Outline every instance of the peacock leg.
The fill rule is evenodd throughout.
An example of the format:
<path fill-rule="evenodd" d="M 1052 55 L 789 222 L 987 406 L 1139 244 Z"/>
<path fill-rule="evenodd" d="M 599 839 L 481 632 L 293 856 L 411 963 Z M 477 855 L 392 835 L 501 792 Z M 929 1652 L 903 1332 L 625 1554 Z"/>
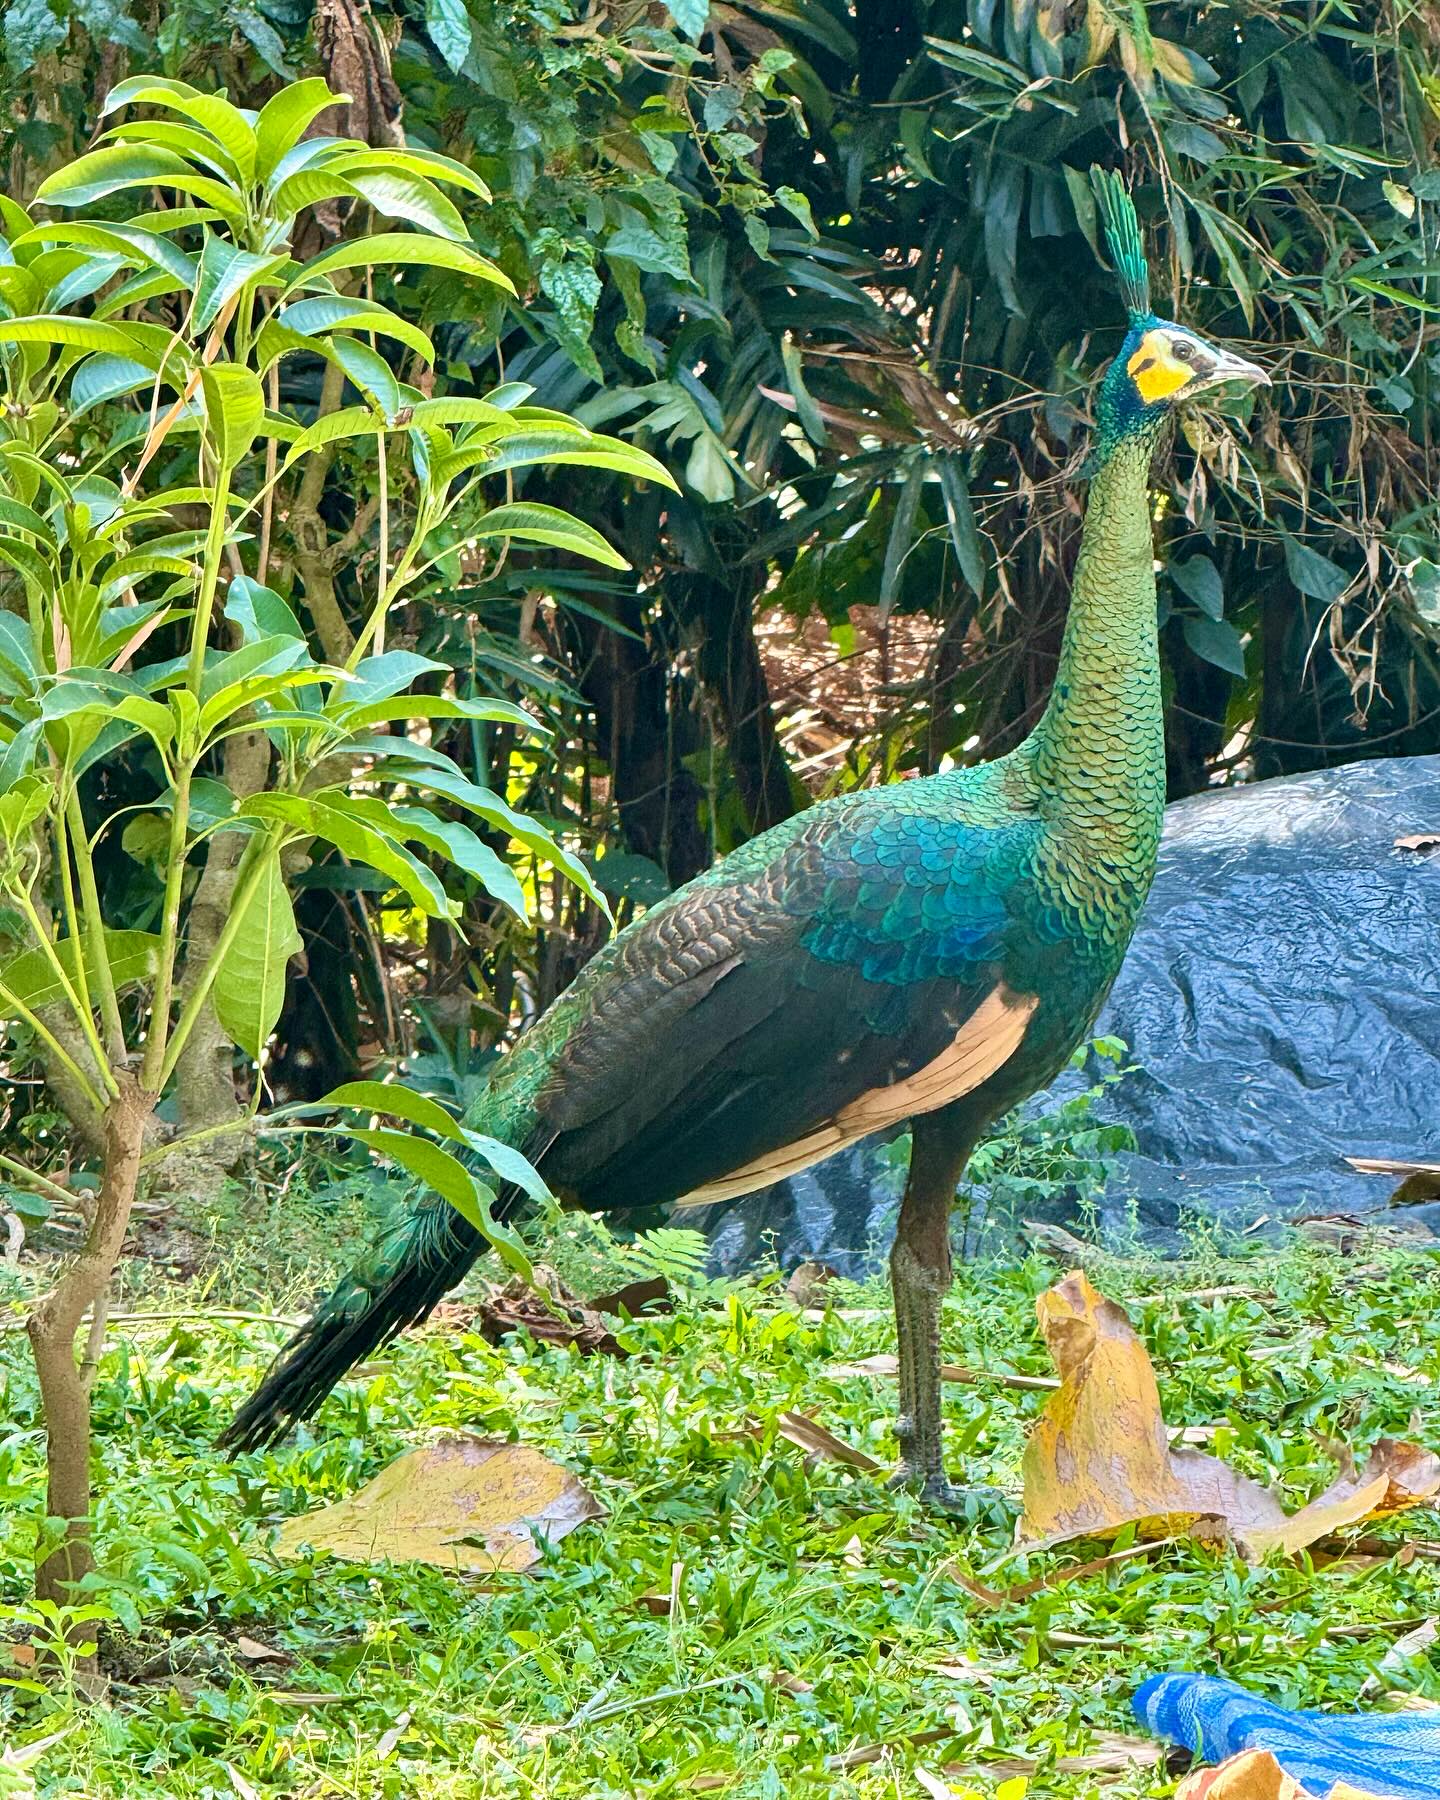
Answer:
<path fill-rule="evenodd" d="M 943 1111 L 918 1118 L 914 1123 L 912 1159 L 890 1263 L 898 1342 L 899 1414 L 896 1430 L 902 1460 L 891 1485 L 916 1491 L 926 1505 L 941 1511 L 963 1511 L 968 1492 L 949 1483 L 943 1461 L 940 1318 L 942 1303 L 951 1283 L 950 1217 L 955 1191 L 971 1147 L 969 1136 L 961 1137 Z"/>

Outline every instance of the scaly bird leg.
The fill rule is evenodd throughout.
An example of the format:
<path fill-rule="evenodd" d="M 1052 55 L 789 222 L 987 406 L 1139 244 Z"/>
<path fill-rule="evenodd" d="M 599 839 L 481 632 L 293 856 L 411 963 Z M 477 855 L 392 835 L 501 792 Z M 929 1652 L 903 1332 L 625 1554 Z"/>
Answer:
<path fill-rule="evenodd" d="M 914 1489 L 927 1506 L 944 1511 L 963 1511 L 967 1491 L 951 1486 L 944 1469 L 941 1405 L 940 1311 L 952 1278 L 949 1224 L 955 1190 L 969 1153 L 969 1142 L 957 1144 L 939 1113 L 915 1121 L 911 1166 L 890 1263 L 897 1329 L 900 1409 L 896 1430 L 902 1460 L 891 1486 Z"/>

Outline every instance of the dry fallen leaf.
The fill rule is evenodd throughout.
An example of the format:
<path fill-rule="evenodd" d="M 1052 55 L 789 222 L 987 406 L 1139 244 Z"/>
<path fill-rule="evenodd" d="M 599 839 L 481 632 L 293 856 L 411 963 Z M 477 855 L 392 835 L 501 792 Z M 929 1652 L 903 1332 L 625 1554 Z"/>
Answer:
<path fill-rule="evenodd" d="M 775 1427 L 780 1436 L 811 1455 L 840 1462 L 865 1471 L 878 1472 L 883 1466 L 866 1453 L 845 1442 L 809 1416 L 797 1411 L 788 1411 L 776 1416 Z"/>
<path fill-rule="evenodd" d="M 284 1664 L 292 1662 L 293 1658 L 286 1651 L 263 1643 L 241 1634 L 235 1639 L 234 1648 L 239 1656 L 249 1662 L 260 1662 L 271 1661 Z"/>
<path fill-rule="evenodd" d="M 1100 1295 L 1082 1272 L 1073 1272 L 1036 1301 L 1041 1329 L 1061 1376 L 1061 1389 L 1045 1406 L 1023 1454 L 1024 1508 L 1020 1541 L 1054 1543 L 1077 1537 L 1106 1536 L 1131 1523 L 1149 1538 L 1213 1520 L 1253 1558 L 1277 1548 L 1292 1554 L 1361 1520 L 1424 1503 L 1440 1493 L 1440 1458 L 1405 1440 L 1381 1440 L 1362 1471 L 1347 1466 L 1327 1490 L 1295 1514 L 1287 1516 L 1278 1496 L 1212 1456 L 1171 1446 L 1148 1353 L 1123 1310 Z"/>
<path fill-rule="evenodd" d="M 1053 1377 L 1028 1376 L 1009 1372 L 975 1369 L 952 1363 L 942 1363 L 940 1372 L 943 1381 L 971 1385 L 996 1385 L 1026 1391 L 1056 1391 L 1061 1384 Z M 885 1379 L 898 1377 L 898 1356 L 888 1353 L 877 1353 L 855 1362 L 831 1365 L 825 1372 L 833 1380 L 870 1377 Z"/>
<path fill-rule="evenodd" d="M 1420 853 L 1425 853 L 1440 846 L 1440 833 L 1418 833 L 1397 837 L 1394 841 L 1394 848 Z"/>
<path fill-rule="evenodd" d="M 1041 1296 L 1036 1303 L 1042 1333 L 1060 1374 L 1062 1387 L 1047 1403 L 1032 1432 L 1023 1456 L 1024 1508 L 1019 1537 L 1030 1542 L 1107 1535 L 1135 1522 L 1146 1535 L 1166 1535 L 1204 1518 L 1222 1518 L 1233 1531 L 1282 1525 L 1286 1515 L 1272 1493 L 1217 1459 L 1192 1450 L 1171 1450 L 1149 1355 L 1122 1309 L 1099 1294 L 1083 1272 L 1075 1271 Z"/>
<path fill-rule="evenodd" d="M 276 1536 L 276 1552 L 294 1558 L 307 1543 L 351 1561 L 421 1562 L 448 1569 L 481 1573 L 527 1569 L 540 1558 L 532 1526 L 554 1541 L 586 1521 L 603 1516 L 603 1508 L 568 1470 L 529 1447 L 459 1433 L 399 1457 L 357 1493 L 344 1500 L 287 1522 Z"/>
<path fill-rule="evenodd" d="M 1174 1800 L 1309 1800 L 1308 1791 L 1283 1771 L 1270 1751 L 1250 1750 L 1236 1755 L 1217 1767 L 1197 1772 L 1181 1783 Z M 1329 1791 L 1327 1800 L 1386 1800 L 1385 1796 L 1340 1782 Z"/>
<path fill-rule="evenodd" d="M 1164 1762 L 1167 1751 L 1153 1740 L 1100 1731 L 1092 1733 L 1096 1747 L 1088 1752 L 1062 1756 L 1043 1764 L 1047 1775 L 1079 1773 L 1123 1773 L 1138 1767 L 1156 1767 Z M 981 1763 L 946 1764 L 943 1772 L 948 1776 L 966 1777 L 983 1776 L 1002 1779 L 1033 1775 L 1042 1766 L 1039 1758 L 1013 1756 Z"/>

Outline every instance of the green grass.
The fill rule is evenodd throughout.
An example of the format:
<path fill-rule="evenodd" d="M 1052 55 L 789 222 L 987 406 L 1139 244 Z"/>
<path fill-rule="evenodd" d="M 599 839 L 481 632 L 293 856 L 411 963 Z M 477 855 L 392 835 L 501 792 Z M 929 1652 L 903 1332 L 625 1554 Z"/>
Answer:
<path fill-rule="evenodd" d="M 1015 1555 L 1004 1508 L 956 1525 L 932 1521 L 874 1477 L 804 1460 L 773 1431 L 777 1413 L 801 1406 L 886 1464 L 893 1458 L 888 1384 L 827 1374 L 828 1368 L 894 1346 L 881 1290 L 839 1289 L 823 1320 L 800 1317 L 774 1287 L 745 1288 L 625 1330 L 625 1361 L 435 1329 L 407 1340 L 329 1402 L 315 1426 L 278 1454 L 220 1461 L 211 1442 L 280 1339 L 279 1328 L 211 1316 L 115 1327 L 94 1394 L 105 1495 L 99 1516 L 114 1684 L 106 1704 L 0 1692 L 0 1746 L 73 1727 L 37 1766 L 39 1793 L 108 1796 L 554 1796 L 891 1796 L 921 1793 L 913 1772 L 1033 1759 L 1032 1796 L 1163 1796 L 1174 1784 L 1163 1772 L 1053 1774 L 1050 1759 L 1092 1751 L 1098 1732 L 1134 1733 L 1127 1698 L 1143 1675 L 1168 1666 L 1219 1669 L 1287 1703 L 1350 1703 L 1406 1622 L 1440 1612 L 1440 1566 L 1426 1559 L 1248 1567 L 1232 1556 L 1178 1545 L 988 1611 L 951 1578 L 952 1565 L 996 1588 L 1062 1569 L 1092 1549 Z M 1282 1256 L 1186 1269 L 1189 1287 L 1241 1280 L 1274 1296 L 1192 1301 L 1155 1266 L 1112 1265 L 1100 1283 L 1117 1298 L 1160 1295 L 1130 1309 L 1153 1352 L 1171 1425 L 1219 1425 L 1215 1448 L 1300 1502 L 1331 1476 L 1322 1441 L 1413 1434 L 1440 1377 L 1440 1258 L 1377 1252 L 1364 1263 L 1301 1247 Z M 523 1441 L 564 1460 L 608 1507 L 608 1518 L 573 1532 L 532 1573 L 476 1582 L 421 1568 L 276 1561 L 266 1546 L 276 1520 L 350 1492 L 404 1448 L 450 1426 Z M 964 1270 L 946 1314 L 946 1355 L 979 1367 L 1049 1373 L 1032 1305 L 1055 1271 L 1035 1264 Z M 43 1490 L 33 1377 L 13 1331 L 0 1349 L 0 1602 L 22 1609 Z M 1044 1396 L 997 1387 L 947 1387 L 952 1467 L 1015 1492 L 1023 1437 Z M 268 1249 L 261 1287 L 247 1291 L 244 1260 L 147 1298 L 154 1308 L 296 1305 L 315 1239 L 292 1259 Z M 1415 1513 L 1379 1529 L 1391 1547 L 1434 1531 L 1434 1517 Z M 233 1646 L 241 1634 L 287 1652 L 291 1663 L 246 1665 Z M 1440 1699 L 1440 1675 L 1423 1662 L 1387 1679 Z M 880 1760 L 847 1768 L 828 1761 L 872 1744 L 892 1747 Z M 988 1796 L 996 1781 L 974 1771 L 947 1779 Z M 644 1597 L 676 1594 L 668 1617 Z"/>

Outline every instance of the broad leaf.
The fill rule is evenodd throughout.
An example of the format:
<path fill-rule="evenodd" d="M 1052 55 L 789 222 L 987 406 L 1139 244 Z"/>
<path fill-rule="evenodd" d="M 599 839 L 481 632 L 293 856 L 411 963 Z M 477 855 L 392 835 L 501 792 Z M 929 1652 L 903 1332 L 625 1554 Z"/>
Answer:
<path fill-rule="evenodd" d="M 619 570 L 629 569 L 630 564 L 609 545 L 598 531 L 561 509 L 534 502 L 517 502 L 494 508 L 468 529 L 467 535 L 477 540 L 504 537 L 520 541 L 538 543 L 570 552 Z"/>
<path fill-rule="evenodd" d="M 49 960 L 40 949 L 31 949 L 8 959 L 0 967 L 0 1013 L 4 1013 L 10 995 L 19 999 L 32 1011 L 60 1000 L 65 991 Z M 157 968 L 160 938 L 148 932 L 106 929 L 105 952 L 117 990 L 152 978 Z M 76 973 L 75 939 L 66 937 L 54 945 L 60 963 L 73 984 Z M 85 963 L 89 987 L 93 992 L 98 978 L 93 943 L 87 938 L 85 948 Z"/>
<path fill-rule="evenodd" d="M 256 173 L 262 181 L 268 181 L 283 157 L 295 146 L 307 128 L 321 112 L 336 104 L 338 98 L 321 78 L 312 78 L 285 86 L 267 101 L 260 111 L 255 126 L 257 149 Z"/>
<path fill-rule="evenodd" d="M 212 992 L 217 1018 L 232 1040 L 253 1059 L 259 1061 L 284 1004 L 288 960 L 303 949 L 277 851 L 266 855 L 263 869 L 249 897 L 239 928 L 216 975 Z"/>
<path fill-rule="evenodd" d="M 527 1283 L 533 1282 L 533 1269 L 522 1240 L 507 1227 L 498 1223 L 490 1213 L 494 1192 L 478 1181 L 457 1158 L 430 1140 L 391 1130 L 360 1129 L 349 1134 L 412 1173 L 450 1204 L 494 1248 L 504 1262 Z"/>
<path fill-rule="evenodd" d="M 461 243 L 404 233 L 382 233 L 343 242 L 310 261 L 290 285 L 291 289 L 313 286 L 319 277 L 355 267 L 413 265 L 431 266 L 453 270 L 498 285 L 514 295 L 515 289 L 509 278 L 495 265 Z"/>
<path fill-rule="evenodd" d="M 204 368 L 202 380 L 209 434 L 222 464 L 228 470 L 233 470 L 248 453 L 265 420 L 264 396 L 259 378 L 252 370 L 236 364 L 220 363 Z"/>

